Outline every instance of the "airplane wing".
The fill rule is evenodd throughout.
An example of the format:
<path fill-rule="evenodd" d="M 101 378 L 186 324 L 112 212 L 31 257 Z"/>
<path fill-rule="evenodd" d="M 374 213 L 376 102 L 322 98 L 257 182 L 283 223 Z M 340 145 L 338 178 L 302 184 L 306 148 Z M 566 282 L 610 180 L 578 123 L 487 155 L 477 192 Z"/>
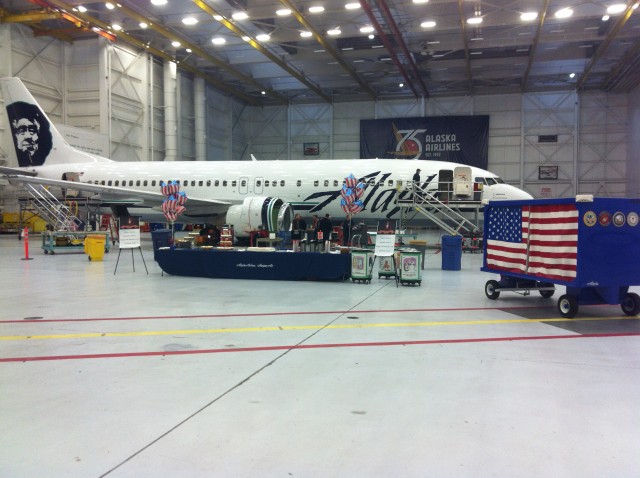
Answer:
<path fill-rule="evenodd" d="M 99 200 L 106 203 L 115 202 L 140 206 L 159 207 L 166 198 L 162 193 L 109 186 L 71 181 L 50 179 L 25 175 L 24 171 L 13 169 L 12 172 L 17 174 L 6 174 L 2 177 L 12 184 L 20 184 L 27 183 L 36 184 L 86 192 L 95 194 Z M 211 214 L 224 214 L 228 208 L 237 202 L 224 201 L 212 199 L 205 199 L 188 197 L 187 207 L 205 210 Z M 4 167 L 0 171 L 5 173 L 8 168 Z"/>

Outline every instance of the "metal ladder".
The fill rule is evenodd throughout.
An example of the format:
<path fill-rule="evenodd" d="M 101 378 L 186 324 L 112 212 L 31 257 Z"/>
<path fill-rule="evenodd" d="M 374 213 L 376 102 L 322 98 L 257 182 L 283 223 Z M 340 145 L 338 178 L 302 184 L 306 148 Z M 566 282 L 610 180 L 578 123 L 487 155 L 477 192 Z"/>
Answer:
<path fill-rule="evenodd" d="M 56 231 L 77 231 L 83 222 L 71 212 L 71 208 L 57 199 L 44 185 L 25 183 L 24 188 L 30 195 L 32 199 L 29 202 L 41 218 Z"/>
<path fill-rule="evenodd" d="M 430 192 L 417 185 L 413 188 L 410 202 L 414 210 L 421 214 L 432 221 L 442 229 L 451 235 L 461 235 L 468 233 L 476 232 L 478 228 L 475 224 L 467 219 L 461 214 L 440 200 Z"/>

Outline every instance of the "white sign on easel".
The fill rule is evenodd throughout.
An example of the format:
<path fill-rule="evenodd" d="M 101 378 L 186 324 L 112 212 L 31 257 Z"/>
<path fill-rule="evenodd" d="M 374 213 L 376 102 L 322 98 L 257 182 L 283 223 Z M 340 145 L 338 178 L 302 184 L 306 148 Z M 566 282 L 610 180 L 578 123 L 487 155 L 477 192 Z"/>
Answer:
<path fill-rule="evenodd" d="M 139 217 L 130 216 L 120 218 L 119 235 L 119 249 L 139 248 L 141 244 L 140 234 Z"/>
<path fill-rule="evenodd" d="M 395 234 L 377 234 L 376 239 L 374 254 L 379 257 L 391 256 L 394 254 L 396 237 Z"/>
<path fill-rule="evenodd" d="M 118 257 L 114 271 L 114 276 L 117 270 L 121 253 L 123 249 L 131 249 L 133 270 L 135 273 L 135 266 L 133 250 L 137 248 L 140 252 L 147 275 L 148 271 L 141 248 L 140 231 L 140 218 L 135 216 L 124 216 L 119 219 L 119 227 L 118 231 L 119 235 L 118 241 L 119 245 Z"/>

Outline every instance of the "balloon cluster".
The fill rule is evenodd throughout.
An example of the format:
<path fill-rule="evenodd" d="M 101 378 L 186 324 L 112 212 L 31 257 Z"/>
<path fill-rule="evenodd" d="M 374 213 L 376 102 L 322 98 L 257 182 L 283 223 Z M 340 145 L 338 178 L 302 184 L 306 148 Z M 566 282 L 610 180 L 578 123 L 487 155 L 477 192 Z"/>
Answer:
<path fill-rule="evenodd" d="M 180 186 L 178 182 L 173 180 L 168 183 L 161 181 L 160 184 L 162 194 L 168 197 L 162 202 L 161 209 L 167 220 L 172 222 L 176 221 L 177 217 L 185 211 L 186 209 L 184 205 L 186 203 L 187 199 L 186 193 L 180 191 Z"/>
<path fill-rule="evenodd" d="M 361 182 L 359 184 L 353 174 L 351 174 L 345 178 L 345 183 L 342 188 L 341 193 L 342 198 L 341 201 L 341 206 L 344 212 L 348 215 L 353 215 L 359 212 L 364 208 L 364 204 L 360 199 L 364 193 L 365 188 L 365 184 Z"/>

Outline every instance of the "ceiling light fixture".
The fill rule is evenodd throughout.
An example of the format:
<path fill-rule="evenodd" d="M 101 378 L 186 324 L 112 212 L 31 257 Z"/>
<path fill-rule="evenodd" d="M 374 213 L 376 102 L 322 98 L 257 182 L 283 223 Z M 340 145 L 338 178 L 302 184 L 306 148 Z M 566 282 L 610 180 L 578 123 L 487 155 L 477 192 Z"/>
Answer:
<path fill-rule="evenodd" d="M 145 22 L 140 22 L 139 25 L 140 28 L 144 29 L 148 28 L 149 25 Z"/>
<path fill-rule="evenodd" d="M 185 25 L 194 25 L 198 23 L 198 21 L 195 17 L 189 16 L 188 17 L 184 17 L 181 22 Z"/>
<path fill-rule="evenodd" d="M 571 8 L 567 7 L 556 12 L 555 15 L 556 18 L 568 18 L 572 16 L 573 15 L 573 11 Z"/>
<path fill-rule="evenodd" d="M 483 20 L 482 17 L 478 16 L 474 17 L 472 17 L 467 20 L 467 23 L 472 25 L 476 25 L 482 23 Z"/>
<path fill-rule="evenodd" d="M 217 21 L 220 21 L 224 18 L 220 15 L 213 15 L 213 19 Z"/>
<path fill-rule="evenodd" d="M 192 53 L 192 49 L 188 48 L 186 50 L 187 53 Z"/>
<path fill-rule="evenodd" d="M 111 26 L 112 29 L 116 31 L 120 31 L 124 28 L 119 24 L 117 23 L 113 23 Z"/>
<path fill-rule="evenodd" d="M 325 10 L 323 6 L 312 6 L 307 10 L 311 13 L 321 13 Z"/>
<path fill-rule="evenodd" d="M 372 40 L 375 39 L 375 35 L 373 34 L 369 34 L 368 37 L 368 39 Z"/>
<path fill-rule="evenodd" d="M 521 14 L 520 19 L 523 21 L 532 21 L 538 18 L 538 13 L 536 12 L 525 12 Z"/>
<path fill-rule="evenodd" d="M 359 9 L 361 6 L 359 2 L 353 2 L 345 4 L 345 9 L 350 10 L 352 10 Z"/>
<path fill-rule="evenodd" d="M 331 36 L 336 36 L 341 34 L 341 30 L 338 28 L 332 28 L 334 29 L 327 30 L 327 34 Z"/>
<path fill-rule="evenodd" d="M 106 2 L 105 5 L 107 9 L 112 10 L 116 7 L 111 3 L 109 2 Z"/>
<path fill-rule="evenodd" d="M 416 4 L 423 4 L 428 2 L 430 0 L 413 0 L 413 3 Z"/>
<path fill-rule="evenodd" d="M 210 41 L 215 45 L 222 45 L 226 43 L 226 39 L 222 37 L 215 37 Z"/>
<path fill-rule="evenodd" d="M 235 12 L 232 14 L 232 18 L 237 21 L 245 20 L 250 17 L 249 16 L 246 12 L 240 11 L 239 12 Z"/>
<path fill-rule="evenodd" d="M 605 15 L 602 17 L 602 21 L 607 21 L 611 18 L 610 17 L 609 15 Z"/>
<path fill-rule="evenodd" d="M 151 0 L 151 4 L 158 6 L 165 5 L 167 4 L 167 0 Z"/>
<path fill-rule="evenodd" d="M 432 20 L 428 20 L 423 22 L 419 25 L 423 28 L 432 28 L 436 26 L 436 22 Z"/>
<path fill-rule="evenodd" d="M 269 34 L 261 33 L 263 34 L 258 34 L 256 37 L 257 40 L 261 42 L 266 42 L 270 40 L 270 36 Z"/>
<path fill-rule="evenodd" d="M 359 31 L 364 34 L 375 32 L 374 31 L 374 27 L 370 26 L 364 26 L 359 29 Z"/>
<path fill-rule="evenodd" d="M 399 87 L 402 88 L 404 87 L 404 83 L 399 83 Z"/>
<path fill-rule="evenodd" d="M 569 76 L 572 80 L 576 75 L 576 74 L 572 72 L 572 73 L 569 74 Z"/>
<path fill-rule="evenodd" d="M 276 11 L 276 15 L 279 16 L 286 16 L 291 15 L 292 11 L 289 9 L 280 9 Z"/>
<path fill-rule="evenodd" d="M 300 34 L 300 36 L 304 38 L 308 38 L 312 36 L 312 33 L 308 31 L 301 31 Z"/>
<path fill-rule="evenodd" d="M 87 12 L 87 8 L 82 5 L 78 5 L 77 8 L 78 11 L 82 13 L 86 13 Z"/>
<path fill-rule="evenodd" d="M 171 45 L 175 48 L 177 48 L 181 46 L 181 43 L 178 41 L 172 41 Z"/>
<path fill-rule="evenodd" d="M 613 15 L 621 13 L 625 11 L 626 9 L 626 5 L 624 4 L 613 4 L 608 7 L 606 11 L 607 11 L 607 14 Z"/>

